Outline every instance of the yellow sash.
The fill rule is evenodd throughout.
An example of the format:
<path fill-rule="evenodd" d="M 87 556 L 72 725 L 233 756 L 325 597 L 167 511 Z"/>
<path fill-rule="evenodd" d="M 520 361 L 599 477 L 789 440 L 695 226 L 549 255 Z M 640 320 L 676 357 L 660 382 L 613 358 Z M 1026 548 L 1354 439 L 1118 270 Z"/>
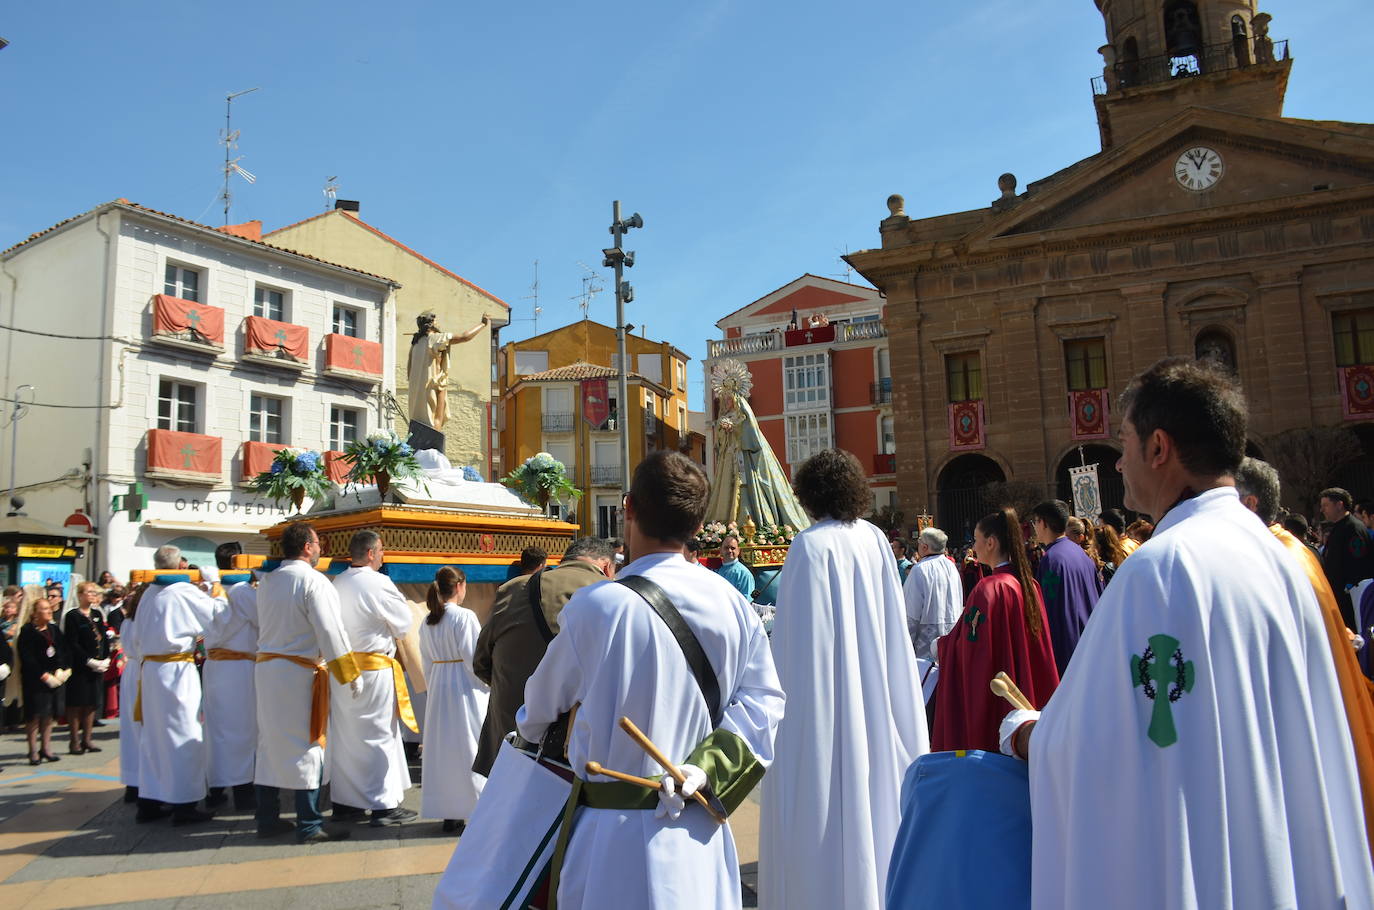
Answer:
<path fill-rule="evenodd" d="M 391 656 L 378 652 L 353 652 L 353 657 L 359 669 L 363 671 L 386 669 L 390 667 L 392 671 L 400 719 L 412 732 L 419 733 L 419 728 L 413 710 L 409 693 L 404 678 L 404 670 L 400 662 Z"/>
<path fill-rule="evenodd" d="M 306 657 L 269 652 L 261 652 L 256 655 L 256 662 L 264 662 L 279 659 L 287 660 L 300 666 L 313 671 L 311 710 L 309 735 L 312 742 L 322 747 L 325 746 L 329 712 L 329 671 L 326 666 Z"/>
<path fill-rule="evenodd" d="M 145 662 L 150 661 L 157 663 L 194 662 L 194 652 L 176 652 L 169 654 L 146 655 L 141 659 Z M 139 681 L 134 709 L 134 722 L 143 722 L 141 697 L 142 689 L 142 676 L 140 671 Z"/>
<path fill-rule="evenodd" d="M 253 653 L 240 651 L 224 648 L 210 648 L 207 653 L 208 660 L 255 660 L 257 656 Z"/>

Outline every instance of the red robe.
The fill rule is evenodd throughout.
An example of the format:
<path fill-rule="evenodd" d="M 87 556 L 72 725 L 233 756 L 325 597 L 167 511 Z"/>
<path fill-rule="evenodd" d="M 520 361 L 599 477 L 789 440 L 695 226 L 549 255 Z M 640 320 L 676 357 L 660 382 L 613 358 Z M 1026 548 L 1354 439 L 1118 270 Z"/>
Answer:
<path fill-rule="evenodd" d="M 1020 583 L 1008 566 L 1002 566 L 975 586 L 967 601 L 964 612 L 952 630 L 937 642 L 940 672 L 936 692 L 935 722 L 931 737 L 931 751 L 978 749 L 994 752 L 999 750 L 998 732 L 1001 721 L 1012 708 L 1010 704 L 990 691 L 989 683 L 999 671 L 1005 671 L 1037 709 L 1043 707 L 1059 683 L 1047 621 L 1043 617 L 1038 638 L 1032 640 L 1026 621 Z"/>

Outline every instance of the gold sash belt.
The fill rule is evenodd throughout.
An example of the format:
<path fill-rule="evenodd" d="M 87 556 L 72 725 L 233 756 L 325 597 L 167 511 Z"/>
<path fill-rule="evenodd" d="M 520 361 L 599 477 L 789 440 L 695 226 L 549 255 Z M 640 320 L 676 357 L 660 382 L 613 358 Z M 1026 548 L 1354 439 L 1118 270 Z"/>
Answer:
<path fill-rule="evenodd" d="M 329 671 L 325 665 L 305 657 L 269 652 L 259 652 L 255 658 L 258 663 L 279 659 L 287 660 L 299 666 L 313 671 L 312 692 L 309 736 L 312 742 L 324 748 L 326 739 L 329 711 Z"/>
<path fill-rule="evenodd" d="M 256 659 L 256 654 L 252 652 L 247 652 L 223 648 L 210 648 L 207 653 L 208 660 L 247 660 L 252 661 Z"/>
<path fill-rule="evenodd" d="M 412 732 L 419 733 L 419 729 L 404 676 L 404 669 L 399 661 L 388 655 L 378 652 L 351 652 L 360 671 L 380 670 L 391 669 L 393 677 L 397 703 L 400 719 Z"/>
<path fill-rule="evenodd" d="M 147 655 L 142 658 L 143 662 L 151 661 L 157 663 L 194 662 L 194 652 L 175 652 L 168 654 L 161 654 Z M 142 691 L 142 676 L 140 668 L 140 674 L 134 709 L 134 722 L 143 722 L 141 697 Z"/>

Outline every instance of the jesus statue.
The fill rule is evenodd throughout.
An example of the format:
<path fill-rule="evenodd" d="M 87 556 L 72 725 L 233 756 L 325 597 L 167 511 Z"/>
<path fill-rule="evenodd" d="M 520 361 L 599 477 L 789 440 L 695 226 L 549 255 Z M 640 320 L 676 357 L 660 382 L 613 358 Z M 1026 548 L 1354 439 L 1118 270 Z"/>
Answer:
<path fill-rule="evenodd" d="M 441 431 L 447 420 L 447 395 L 449 360 L 449 350 L 452 345 L 469 341 L 490 324 L 490 317 L 484 315 L 478 324 L 464 333 L 446 333 L 439 331 L 435 324 L 436 316 L 433 311 L 426 311 L 416 317 L 417 327 L 408 356 L 409 419 Z"/>

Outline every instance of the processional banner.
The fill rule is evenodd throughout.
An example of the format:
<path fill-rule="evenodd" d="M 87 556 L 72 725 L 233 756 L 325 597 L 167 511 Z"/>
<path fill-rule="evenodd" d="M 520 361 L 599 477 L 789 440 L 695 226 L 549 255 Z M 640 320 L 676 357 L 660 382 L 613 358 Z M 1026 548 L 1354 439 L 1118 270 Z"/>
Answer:
<path fill-rule="evenodd" d="M 1069 469 L 1070 481 L 1073 497 L 1074 515 L 1089 520 L 1096 520 L 1102 511 L 1098 468 L 1097 463 Z"/>

